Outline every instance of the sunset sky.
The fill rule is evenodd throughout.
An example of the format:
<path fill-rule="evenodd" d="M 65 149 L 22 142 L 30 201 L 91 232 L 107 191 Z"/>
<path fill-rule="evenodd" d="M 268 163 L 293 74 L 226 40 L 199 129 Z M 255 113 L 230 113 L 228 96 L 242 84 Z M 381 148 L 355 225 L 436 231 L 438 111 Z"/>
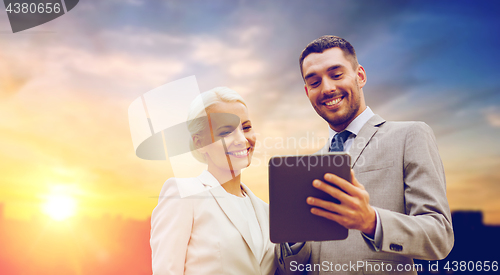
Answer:
<path fill-rule="evenodd" d="M 5 10 L 0 11 L 0 202 L 4 203 L 6 218 L 26 219 L 43 214 L 52 197 L 72 198 L 76 215 L 95 217 L 107 215 L 146 220 L 151 215 L 163 182 L 173 175 L 168 161 L 146 161 L 135 156 L 128 121 L 128 107 L 136 98 L 161 85 L 192 75 L 196 76 L 200 90 L 205 91 L 218 86 L 227 86 L 239 92 L 246 100 L 260 142 L 252 166 L 243 172 L 243 180 L 258 196 L 267 201 L 267 161 L 272 154 L 312 153 L 324 145 L 320 142 L 328 135 L 327 125 L 314 111 L 305 95 L 298 65 L 298 55 L 310 41 L 324 34 L 332 34 L 347 38 L 356 49 L 359 62 L 366 68 L 368 82 L 364 89 L 368 106 L 386 120 L 417 120 L 426 122 L 434 130 L 446 172 L 449 203 L 452 209 L 472 209 L 484 211 L 485 223 L 500 224 L 500 69 L 500 3 L 496 1 L 224 1 L 152 1 L 132 0 L 82 1 L 71 12 L 43 25 L 13 35 Z M 304 147 L 285 143 L 288 138 L 307 141 Z"/>

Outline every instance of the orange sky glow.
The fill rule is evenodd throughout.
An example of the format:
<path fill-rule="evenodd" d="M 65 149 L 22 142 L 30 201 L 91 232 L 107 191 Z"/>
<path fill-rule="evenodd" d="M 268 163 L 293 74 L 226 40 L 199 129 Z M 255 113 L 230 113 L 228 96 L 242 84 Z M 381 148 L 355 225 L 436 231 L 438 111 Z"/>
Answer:
<path fill-rule="evenodd" d="M 78 217 L 99 217 L 106 215 L 145 220 L 150 216 L 163 182 L 173 175 L 168 161 L 145 161 L 135 156 L 128 124 L 127 109 L 132 101 L 156 87 L 190 75 L 196 75 L 201 92 L 217 86 L 227 86 L 239 92 L 246 100 L 261 146 L 256 149 L 252 166 L 244 171 L 243 180 L 258 196 L 267 201 L 267 160 L 274 154 L 310 154 L 321 147 L 328 133 L 326 123 L 315 113 L 304 94 L 296 59 L 301 49 L 313 38 L 306 35 L 298 40 L 276 24 L 276 17 L 289 15 L 273 12 L 267 24 L 257 22 L 218 26 L 219 33 L 203 29 L 204 25 L 185 19 L 186 32 L 181 32 L 165 23 L 165 30 L 140 26 L 132 21 L 115 28 L 112 22 L 99 21 L 99 26 L 85 24 L 82 18 L 98 4 L 80 2 L 76 9 L 65 16 L 22 34 L 0 33 L 0 202 L 4 203 L 5 218 L 27 220 L 39 216 L 46 216 L 47 198 L 55 195 L 71 197 L 74 201 L 74 215 Z M 391 76 L 391 71 L 377 59 L 382 48 L 383 56 L 390 58 L 391 49 L 385 49 L 400 42 L 397 30 L 393 32 L 383 28 L 376 30 L 380 35 L 364 43 L 358 36 L 352 35 L 353 41 L 358 43 L 358 57 L 367 70 L 368 80 L 365 90 L 368 106 L 387 120 L 423 120 L 435 130 L 447 176 L 448 198 L 452 210 L 467 209 L 482 210 L 487 224 L 500 224 L 498 141 L 500 126 L 500 114 L 494 93 L 487 94 L 493 103 L 479 106 L 470 99 L 458 97 L 457 87 L 444 87 L 429 81 L 438 88 L 429 89 L 424 86 L 403 87 L 404 93 L 390 94 L 394 87 L 380 80 L 380 72 Z M 285 138 L 307 141 L 307 146 L 293 146 L 285 142 Z M 277 44 L 282 48 L 264 51 L 275 44 L 269 42 L 277 35 L 285 35 Z M 7 17 L 2 13 L 0 24 L 4 30 L 9 30 Z M 351 35 L 336 25 L 331 31 Z M 413 23 L 403 18 L 402 22 L 411 27 Z M 482 135 L 477 134 L 476 127 L 482 127 Z M 454 125 L 463 121 L 465 128 Z M 408 65 L 402 62 L 395 70 Z M 123 8 L 135 6 L 127 2 Z M 477 110 L 464 109 L 470 105 Z"/>

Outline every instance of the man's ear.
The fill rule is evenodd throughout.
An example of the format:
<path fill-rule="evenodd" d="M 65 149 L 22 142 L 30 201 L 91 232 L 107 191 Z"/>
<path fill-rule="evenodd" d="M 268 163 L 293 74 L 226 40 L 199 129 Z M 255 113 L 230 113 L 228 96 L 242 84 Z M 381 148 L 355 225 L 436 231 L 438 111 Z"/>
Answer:
<path fill-rule="evenodd" d="M 366 84 L 367 78 L 366 73 L 364 68 L 361 64 L 360 66 L 359 64 L 357 72 L 358 80 L 358 84 L 360 88 L 364 88 L 362 87 Z"/>
<path fill-rule="evenodd" d="M 308 95 L 308 90 L 306 85 L 304 85 L 304 87 L 307 97 Z"/>

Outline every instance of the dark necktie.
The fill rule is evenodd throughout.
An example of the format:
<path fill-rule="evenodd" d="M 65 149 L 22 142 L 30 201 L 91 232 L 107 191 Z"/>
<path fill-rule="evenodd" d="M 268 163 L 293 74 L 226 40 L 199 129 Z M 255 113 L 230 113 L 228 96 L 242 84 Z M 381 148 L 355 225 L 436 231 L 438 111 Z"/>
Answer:
<path fill-rule="evenodd" d="M 346 130 L 339 133 L 335 134 L 335 136 L 333 137 L 329 151 L 330 152 L 339 152 L 344 151 L 344 144 L 346 140 L 347 140 L 351 133 L 350 131 Z"/>

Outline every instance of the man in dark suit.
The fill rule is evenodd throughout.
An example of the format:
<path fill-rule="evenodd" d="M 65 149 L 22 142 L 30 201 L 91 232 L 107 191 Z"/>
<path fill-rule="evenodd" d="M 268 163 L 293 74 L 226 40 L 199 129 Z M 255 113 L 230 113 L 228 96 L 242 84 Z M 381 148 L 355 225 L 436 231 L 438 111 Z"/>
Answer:
<path fill-rule="evenodd" d="M 329 125 L 330 141 L 319 153 L 335 151 L 348 151 L 352 159 L 352 184 L 332 174 L 327 174 L 311 184 L 342 202 L 337 204 L 310 197 L 306 203 L 312 206 L 311 213 L 335 221 L 349 229 L 349 238 L 339 241 L 280 244 L 276 252 L 280 274 L 306 273 L 311 274 L 388 274 L 416 274 L 418 267 L 413 266 L 413 259 L 437 260 L 446 257 L 453 246 L 454 240 L 449 207 L 447 202 L 444 171 L 432 130 L 424 122 L 390 122 L 373 113 L 365 102 L 363 90 L 367 80 L 365 69 L 358 63 L 354 48 L 347 40 L 334 36 L 323 36 L 310 43 L 303 51 L 300 57 L 301 72 L 305 83 L 305 92 L 315 110 Z M 333 183 L 343 191 L 328 184 Z"/>

